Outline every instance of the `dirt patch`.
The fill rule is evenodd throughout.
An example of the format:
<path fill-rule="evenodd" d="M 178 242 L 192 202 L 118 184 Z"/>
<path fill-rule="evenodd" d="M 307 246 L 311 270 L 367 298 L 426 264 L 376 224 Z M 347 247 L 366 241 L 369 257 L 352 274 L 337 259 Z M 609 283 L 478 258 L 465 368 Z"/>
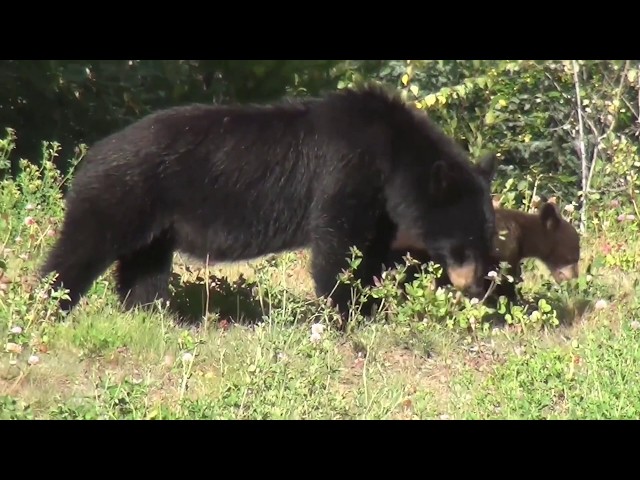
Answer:
<path fill-rule="evenodd" d="M 338 347 L 343 359 L 344 370 L 336 386 L 337 390 L 348 398 L 353 397 L 359 387 L 363 386 L 363 376 L 367 367 L 367 381 L 370 388 L 377 388 L 383 382 L 390 388 L 397 388 L 402 391 L 403 397 L 399 404 L 389 417 L 393 419 L 413 419 L 420 418 L 416 410 L 416 403 L 422 402 L 424 398 L 428 398 L 429 410 L 445 412 L 449 400 L 451 379 L 455 373 L 453 367 L 442 359 L 432 359 L 404 347 L 397 347 L 391 346 L 372 353 L 369 359 L 365 358 L 365 354 L 353 346 L 350 341 Z M 393 379 L 392 384 L 388 384 L 388 379 Z"/>

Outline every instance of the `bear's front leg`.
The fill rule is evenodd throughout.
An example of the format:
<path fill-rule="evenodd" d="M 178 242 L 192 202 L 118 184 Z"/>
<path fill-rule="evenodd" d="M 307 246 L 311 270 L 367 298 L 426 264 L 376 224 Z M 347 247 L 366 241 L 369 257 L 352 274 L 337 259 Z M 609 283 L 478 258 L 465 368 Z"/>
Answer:
<path fill-rule="evenodd" d="M 390 248 L 395 231 L 395 227 L 381 205 L 352 198 L 345 199 L 337 198 L 326 202 L 315 218 L 312 229 L 312 258 L 311 271 L 316 287 L 316 294 L 321 297 L 329 297 L 338 309 L 343 319 L 343 325 L 348 321 L 350 309 L 354 309 L 352 285 L 340 282 L 338 277 L 342 271 L 348 269 L 351 256 L 350 249 L 355 246 L 362 254 L 361 261 L 353 273 L 355 280 L 360 280 L 361 287 L 373 286 L 375 276 L 381 275 L 383 265 L 389 256 Z M 369 298 L 361 304 L 361 312 L 366 316 L 371 315 L 373 309 L 378 303 L 377 299 Z"/>

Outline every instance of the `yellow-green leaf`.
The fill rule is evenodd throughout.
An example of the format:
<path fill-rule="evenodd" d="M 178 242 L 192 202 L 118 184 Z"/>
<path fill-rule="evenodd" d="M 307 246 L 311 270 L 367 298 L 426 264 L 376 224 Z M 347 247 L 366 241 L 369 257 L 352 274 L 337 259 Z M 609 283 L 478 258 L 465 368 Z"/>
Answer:
<path fill-rule="evenodd" d="M 412 93 L 416 96 L 418 95 L 419 89 L 416 85 L 413 85 L 409 88 Z"/>
<path fill-rule="evenodd" d="M 484 120 L 487 125 L 491 125 L 491 124 L 495 123 L 496 117 L 496 116 L 493 110 L 489 110 L 486 114 Z"/>
<path fill-rule="evenodd" d="M 466 94 L 466 89 L 465 85 L 458 85 L 454 87 L 454 91 L 461 97 L 462 97 L 463 99 Z"/>
<path fill-rule="evenodd" d="M 433 106 L 436 102 L 436 97 L 434 94 L 430 94 L 425 97 L 424 102 L 427 107 L 429 107 Z"/>
<path fill-rule="evenodd" d="M 405 73 L 402 77 L 401 80 L 403 85 L 406 86 L 408 84 L 409 80 L 409 75 Z"/>
<path fill-rule="evenodd" d="M 158 409 L 154 409 L 147 415 L 146 419 L 148 420 L 152 420 L 158 417 L 159 413 L 160 413 Z"/>

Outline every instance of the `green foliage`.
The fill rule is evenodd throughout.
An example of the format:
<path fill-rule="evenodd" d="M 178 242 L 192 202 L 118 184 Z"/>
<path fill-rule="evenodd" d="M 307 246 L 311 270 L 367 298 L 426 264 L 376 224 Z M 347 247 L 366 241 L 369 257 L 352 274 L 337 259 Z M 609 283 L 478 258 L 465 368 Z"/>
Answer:
<path fill-rule="evenodd" d="M 544 298 L 538 299 L 535 305 L 521 306 L 508 304 L 503 296 L 496 308 L 491 308 L 478 299 L 468 299 L 452 288 L 435 288 L 435 281 L 442 273 L 442 267 L 432 263 L 421 265 L 414 259 L 407 257 L 404 264 L 397 265 L 394 269 L 385 271 L 376 282 L 375 286 L 363 288 L 359 281 L 353 281 L 353 274 L 347 271 L 340 281 L 351 285 L 355 295 L 363 302 L 372 297 L 382 302 L 376 321 L 381 321 L 388 317 L 396 324 L 414 324 L 419 331 L 429 327 L 434 324 L 439 324 L 448 329 L 488 332 L 497 319 L 503 323 L 520 325 L 525 328 L 534 327 L 554 326 L 558 325 L 557 313 Z M 352 249 L 351 269 L 357 267 L 363 255 L 356 249 Z M 420 266 L 420 271 L 410 283 L 406 281 L 407 268 Z M 363 321 L 362 317 L 355 317 L 352 321 Z"/>
<path fill-rule="evenodd" d="M 81 143 L 89 144 L 157 109 L 192 102 L 264 101 L 276 99 L 285 94 L 313 94 L 335 85 L 333 67 L 339 62 L 334 60 L 139 60 L 2 60 L 0 64 L 0 82 L 2 86 L 0 128 L 14 128 L 17 133 L 17 157 L 13 163 L 13 174 L 20 170 L 19 158 L 36 158 L 40 139 L 54 139 L 65 147 L 58 165 L 66 170 L 68 161 L 74 154 L 74 146 Z M 0 176 L 3 169 L 0 163 Z"/>
<path fill-rule="evenodd" d="M 2 395 L 0 398 L 0 420 L 24 420 L 33 419 L 34 417 L 29 405 L 23 404 L 25 403 L 8 396 Z"/>
<path fill-rule="evenodd" d="M 637 161 L 638 131 L 638 62 L 593 61 L 424 61 L 406 60 L 401 70 L 401 62 L 395 61 L 379 71 L 381 79 L 402 89 L 406 98 L 425 110 L 476 157 L 486 150 L 498 151 L 503 160 L 495 186 L 496 191 L 508 189 L 507 181 L 525 177 L 529 183 L 536 182 L 542 195 L 558 197 L 563 204 L 580 201 L 584 186 L 589 186 L 590 198 L 596 201 L 603 192 L 624 192 L 630 198 L 637 195 L 638 187 L 633 163 Z M 580 144 L 584 144 L 584 160 L 581 151 Z M 516 204 L 522 205 L 522 198 L 517 198 Z M 580 109 L 576 92 L 580 92 Z"/>
<path fill-rule="evenodd" d="M 21 168 L 20 158 L 37 158 L 40 147 L 38 138 L 56 140 L 56 164 L 65 171 L 74 157 L 83 156 L 74 146 L 92 142 L 156 109 L 189 102 L 269 101 L 286 95 L 314 95 L 335 87 L 342 88 L 365 81 L 378 80 L 400 89 L 405 98 L 425 110 L 475 156 L 489 150 L 499 151 L 503 159 L 495 187 L 496 191 L 511 190 L 507 182 L 515 177 L 538 185 L 539 194 L 558 197 L 561 202 L 581 205 L 583 183 L 589 183 L 589 198 L 611 197 L 621 194 L 634 199 L 639 189 L 637 172 L 639 63 L 635 61 L 552 61 L 352 60 L 241 60 L 132 60 L 12 61 L 0 62 L 0 78 L 7 92 L 0 101 L 4 106 L 1 127 L 16 129 L 10 143 L 16 143 L 11 170 L 15 175 Z M 7 170 L 6 146 L 0 147 L 0 175 Z M 520 191 L 510 200 L 523 207 L 524 199 Z"/>

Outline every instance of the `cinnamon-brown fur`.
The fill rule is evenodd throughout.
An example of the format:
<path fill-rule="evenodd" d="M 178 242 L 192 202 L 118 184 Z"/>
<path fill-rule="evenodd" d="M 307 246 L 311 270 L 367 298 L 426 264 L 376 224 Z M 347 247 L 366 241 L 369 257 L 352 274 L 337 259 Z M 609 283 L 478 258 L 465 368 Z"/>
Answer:
<path fill-rule="evenodd" d="M 555 204 L 551 203 L 543 203 L 536 214 L 531 214 L 516 210 L 496 208 L 496 218 L 497 234 L 494 240 L 497 258 L 501 261 L 507 262 L 511 267 L 509 273 L 519 282 L 521 278 L 520 261 L 525 258 L 537 258 L 546 265 L 554 279 L 559 283 L 563 281 L 575 278 L 579 275 L 580 239 L 577 231 L 569 222 L 562 217 Z"/>

